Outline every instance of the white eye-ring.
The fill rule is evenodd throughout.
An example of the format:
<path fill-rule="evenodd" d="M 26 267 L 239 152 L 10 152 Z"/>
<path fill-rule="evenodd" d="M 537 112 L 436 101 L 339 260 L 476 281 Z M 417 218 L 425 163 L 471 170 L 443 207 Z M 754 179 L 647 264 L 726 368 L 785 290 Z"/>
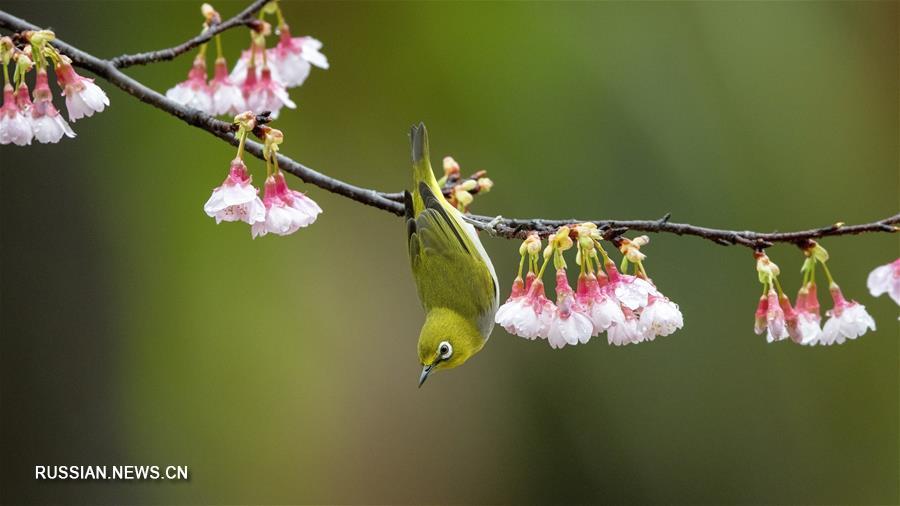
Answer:
<path fill-rule="evenodd" d="M 445 360 L 450 358 L 453 353 L 453 349 L 451 344 L 447 341 L 443 341 L 439 344 L 438 351 L 440 359 Z"/>

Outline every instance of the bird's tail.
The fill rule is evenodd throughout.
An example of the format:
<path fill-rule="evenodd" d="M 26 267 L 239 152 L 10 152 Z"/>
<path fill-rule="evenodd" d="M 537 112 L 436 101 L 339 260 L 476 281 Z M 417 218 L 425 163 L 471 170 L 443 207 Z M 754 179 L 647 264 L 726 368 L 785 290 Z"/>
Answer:
<path fill-rule="evenodd" d="M 441 189 L 436 180 L 430 163 L 428 137 L 426 128 L 423 123 L 419 123 L 411 128 L 410 136 L 411 140 L 414 184 L 413 193 L 419 193 L 418 188 L 420 183 L 426 184 L 432 191 L 436 195 L 441 195 Z"/>

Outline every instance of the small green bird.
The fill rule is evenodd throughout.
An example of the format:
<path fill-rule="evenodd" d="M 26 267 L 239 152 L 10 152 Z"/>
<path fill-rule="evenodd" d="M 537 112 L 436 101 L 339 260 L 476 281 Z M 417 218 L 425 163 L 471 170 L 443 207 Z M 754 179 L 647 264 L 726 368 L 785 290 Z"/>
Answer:
<path fill-rule="evenodd" d="M 412 155 L 414 183 L 413 192 L 405 192 L 405 207 L 409 252 L 413 275 L 426 316 L 418 341 L 418 356 L 423 367 L 419 380 L 420 387 L 434 370 L 456 368 L 480 351 L 490 336 L 499 302 L 499 288 L 494 268 L 477 235 L 474 227 L 463 220 L 462 214 L 445 199 L 433 173 L 429 159 L 428 137 L 423 123 L 411 128 Z"/>

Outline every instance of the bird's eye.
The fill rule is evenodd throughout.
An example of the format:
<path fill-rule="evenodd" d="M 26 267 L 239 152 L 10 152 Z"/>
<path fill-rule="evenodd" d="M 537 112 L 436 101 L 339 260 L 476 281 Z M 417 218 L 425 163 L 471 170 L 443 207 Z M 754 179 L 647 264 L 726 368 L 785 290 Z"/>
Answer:
<path fill-rule="evenodd" d="M 452 345 L 447 341 L 442 341 L 439 346 L 438 350 L 440 359 L 444 360 L 448 359 L 452 356 L 453 350 Z"/>

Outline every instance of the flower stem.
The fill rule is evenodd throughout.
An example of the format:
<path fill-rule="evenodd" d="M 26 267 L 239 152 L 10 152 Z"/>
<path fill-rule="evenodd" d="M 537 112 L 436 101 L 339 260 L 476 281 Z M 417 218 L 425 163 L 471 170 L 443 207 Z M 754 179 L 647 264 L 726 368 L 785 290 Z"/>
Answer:
<path fill-rule="evenodd" d="M 779 278 L 772 276 L 772 280 L 778 292 L 779 296 L 783 296 L 784 294 L 780 283 L 778 279 Z"/>
<path fill-rule="evenodd" d="M 521 254 L 523 255 L 520 255 L 520 261 L 519 263 L 517 277 L 520 278 L 522 277 L 522 273 L 525 259 L 525 254 Z"/>
<path fill-rule="evenodd" d="M 8 69 L 8 63 L 3 63 L 4 82 L 4 86 L 5 85 L 10 83 L 10 79 Z"/>
<path fill-rule="evenodd" d="M 827 279 L 829 283 L 829 286 L 835 284 L 834 280 L 825 262 L 817 262 L 821 264 Z"/>
<path fill-rule="evenodd" d="M 237 158 L 243 160 L 245 142 L 247 137 L 248 133 L 245 129 L 241 128 L 239 131 L 239 143 L 237 155 Z"/>
<path fill-rule="evenodd" d="M 275 11 L 279 27 L 279 29 L 282 29 L 287 26 L 279 3 L 276 2 L 276 11 Z"/>
<path fill-rule="evenodd" d="M 217 52 L 217 59 L 222 58 L 223 56 L 223 50 L 221 41 L 221 37 L 218 33 L 215 37 L 216 48 Z"/>
<path fill-rule="evenodd" d="M 550 259 L 553 255 L 549 255 L 551 257 L 545 256 L 543 262 L 537 275 L 537 280 L 542 280 L 545 269 Z"/>

